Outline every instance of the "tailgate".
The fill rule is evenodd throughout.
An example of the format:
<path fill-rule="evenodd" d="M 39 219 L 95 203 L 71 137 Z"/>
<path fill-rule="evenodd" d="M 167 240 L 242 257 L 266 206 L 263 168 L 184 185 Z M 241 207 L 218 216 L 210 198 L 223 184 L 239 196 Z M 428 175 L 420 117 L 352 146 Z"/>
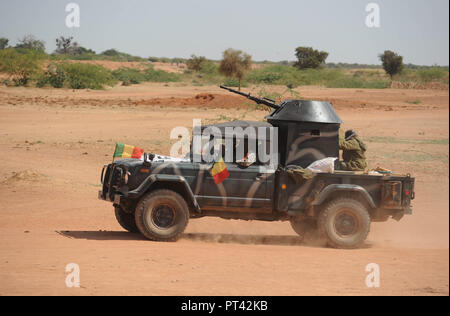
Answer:
<path fill-rule="evenodd" d="M 381 193 L 382 193 L 381 206 L 386 209 L 397 209 L 410 210 L 411 201 L 415 198 L 414 185 L 415 179 L 409 176 L 404 177 L 406 178 L 395 180 L 389 180 L 383 181 Z"/>

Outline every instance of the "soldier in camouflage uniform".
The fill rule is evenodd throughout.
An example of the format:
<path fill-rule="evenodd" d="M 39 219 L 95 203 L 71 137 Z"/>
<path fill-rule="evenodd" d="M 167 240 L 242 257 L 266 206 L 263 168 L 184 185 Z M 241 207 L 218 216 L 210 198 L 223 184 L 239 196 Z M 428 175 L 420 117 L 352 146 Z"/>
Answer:
<path fill-rule="evenodd" d="M 340 138 L 339 143 L 340 149 L 343 150 L 343 160 L 340 164 L 340 169 L 347 171 L 363 171 L 367 168 L 367 164 L 365 154 L 367 150 L 367 146 L 358 138 L 358 136 L 354 130 L 348 130 L 345 134 L 345 139 Z"/>

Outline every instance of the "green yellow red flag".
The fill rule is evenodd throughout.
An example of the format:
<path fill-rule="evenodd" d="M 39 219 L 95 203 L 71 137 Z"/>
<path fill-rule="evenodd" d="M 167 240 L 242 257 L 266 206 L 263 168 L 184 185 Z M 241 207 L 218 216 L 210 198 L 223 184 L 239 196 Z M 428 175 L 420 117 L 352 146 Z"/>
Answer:
<path fill-rule="evenodd" d="M 219 184 L 223 182 L 229 177 L 229 173 L 227 169 L 226 165 L 222 157 L 217 161 L 215 162 L 212 168 L 211 173 L 216 184 Z"/>
<path fill-rule="evenodd" d="M 115 151 L 113 157 L 116 158 L 134 158 L 138 159 L 142 157 L 144 150 L 138 147 L 119 143 L 116 143 Z"/>

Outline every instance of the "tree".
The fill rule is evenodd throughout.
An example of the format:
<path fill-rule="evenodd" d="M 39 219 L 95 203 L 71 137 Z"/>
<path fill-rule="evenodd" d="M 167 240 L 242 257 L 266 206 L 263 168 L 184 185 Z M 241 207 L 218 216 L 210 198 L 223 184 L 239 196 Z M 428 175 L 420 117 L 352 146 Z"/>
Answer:
<path fill-rule="evenodd" d="M 399 55 L 392 51 L 386 50 L 384 53 L 379 55 L 379 57 L 382 62 L 383 68 L 390 77 L 392 81 L 393 75 L 394 76 L 402 72 L 403 68 L 403 57 Z"/>
<path fill-rule="evenodd" d="M 296 56 L 298 60 L 294 65 L 296 67 L 300 69 L 306 69 L 311 68 L 315 69 L 319 68 L 323 64 L 324 64 L 329 54 L 323 51 L 315 50 L 311 47 L 296 47 Z"/>
<path fill-rule="evenodd" d="M 36 39 L 33 35 L 27 35 L 20 39 L 19 40 L 19 41 L 15 48 L 29 49 L 38 51 L 43 52 L 45 51 L 45 42 L 41 40 Z"/>
<path fill-rule="evenodd" d="M 68 37 L 66 38 L 62 36 L 60 36 L 60 37 L 56 39 L 56 43 L 57 49 L 54 51 L 58 54 L 75 54 L 78 48 L 78 44 L 77 42 L 73 42 L 73 37 Z"/>
<path fill-rule="evenodd" d="M 73 53 L 78 55 L 89 54 L 95 55 L 97 53 L 94 50 L 85 48 L 86 47 L 81 46 L 77 46 Z"/>
<path fill-rule="evenodd" d="M 106 56 L 115 57 L 121 55 L 121 53 L 115 49 L 108 49 L 101 53 L 101 54 Z"/>
<path fill-rule="evenodd" d="M 2 50 L 7 48 L 9 40 L 6 38 L 0 38 L 0 49 Z"/>
<path fill-rule="evenodd" d="M 191 58 L 186 62 L 188 69 L 199 72 L 202 68 L 202 65 L 206 60 L 207 59 L 203 56 L 199 56 L 191 55 Z"/>
<path fill-rule="evenodd" d="M 226 76 L 226 77 L 230 77 L 235 78 L 239 80 L 239 92 L 241 88 L 241 83 L 242 79 L 247 71 L 251 69 L 252 61 L 251 56 L 239 50 L 235 50 L 231 48 L 223 51 L 223 59 L 220 64 L 219 68 L 219 72 Z"/>

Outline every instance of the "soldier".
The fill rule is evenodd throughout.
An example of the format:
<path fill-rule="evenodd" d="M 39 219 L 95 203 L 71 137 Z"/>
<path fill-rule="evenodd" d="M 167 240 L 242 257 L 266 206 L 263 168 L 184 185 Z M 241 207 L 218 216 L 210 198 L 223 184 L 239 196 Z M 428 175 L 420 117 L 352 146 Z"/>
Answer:
<path fill-rule="evenodd" d="M 343 161 L 340 162 L 340 169 L 348 171 L 363 171 L 367 168 L 367 164 L 365 154 L 367 150 L 367 146 L 360 140 L 357 134 L 354 130 L 348 130 L 345 134 L 345 139 L 340 138 L 339 142 L 340 148 L 343 152 Z"/>

